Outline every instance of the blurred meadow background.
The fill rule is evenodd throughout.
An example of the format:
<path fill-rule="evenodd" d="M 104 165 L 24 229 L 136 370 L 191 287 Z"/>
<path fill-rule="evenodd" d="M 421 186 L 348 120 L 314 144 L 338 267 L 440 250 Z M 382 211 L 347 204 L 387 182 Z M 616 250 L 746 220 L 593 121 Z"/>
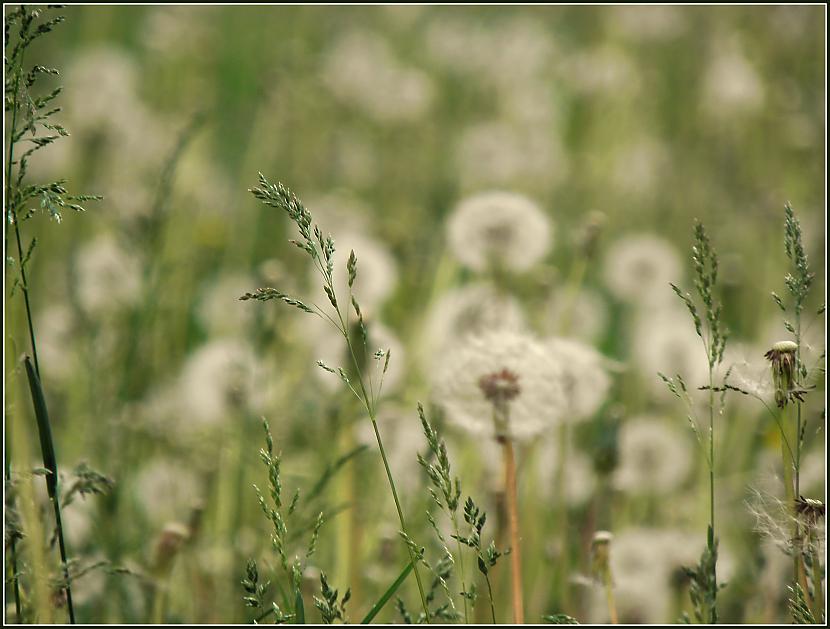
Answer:
<path fill-rule="evenodd" d="M 170 6 L 75 6 L 61 10 L 67 21 L 31 45 L 26 61 L 61 69 L 38 89 L 63 85 L 55 117 L 71 134 L 31 156 L 28 181 L 68 180 L 69 191 L 103 195 L 57 222 L 41 212 L 21 224 L 25 243 L 38 239 L 26 267 L 40 371 L 65 491 L 81 487 L 62 509 L 76 615 L 81 622 L 250 622 L 276 601 L 285 610 L 285 581 L 253 483 L 269 494 L 261 417 L 270 423 L 286 503 L 301 488 L 286 545 L 302 559 L 299 581 L 308 622 L 319 621 L 320 571 L 341 594 L 351 587 L 347 620 L 359 622 L 409 562 L 370 419 L 340 378 L 315 364 L 349 367 L 345 338 L 323 320 L 281 303 L 238 300 L 259 287 L 269 287 L 326 306 L 311 260 L 287 240 L 299 237 L 286 213 L 251 196 L 260 173 L 294 192 L 335 244 L 335 281 L 344 287 L 350 249 L 357 254 L 356 294 L 372 348 L 390 350 L 377 421 L 411 535 L 435 570 L 443 551 L 426 510 L 456 552 L 416 453 L 429 458 L 417 402 L 446 441 L 453 473 L 488 516 L 481 539 L 508 549 L 510 512 L 498 443 L 476 393 L 476 365 L 495 350 L 558 361 L 568 386 L 529 370 L 513 417 L 525 619 L 566 614 L 583 623 L 610 621 L 603 576 L 610 571 L 620 622 L 669 623 L 693 612 L 684 566 L 695 566 L 707 547 L 709 470 L 683 406 L 657 374 L 684 376 L 706 440 L 707 356 L 689 314 L 668 283 L 693 292 L 692 248 L 694 219 L 702 221 L 720 261 L 717 295 L 730 336 L 721 366 L 767 401 L 773 389 L 764 353 L 790 336 L 770 291 L 787 300 L 784 203 L 794 208 L 815 280 L 804 307 L 800 355 L 818 373 L 804 399 L 800 494 L 825 501 L 824 321 L 825 263 L 825 8 L 817 6 L 710 7 Z M 730 391 L 714 422 L 720 621 L 742 623 L 787 621 L 792 564 L 768 511 L 785 498 L 779 427 L 761 401 Z M 21 356 L 31 353 L 22 292 L 9 293 L 16 269 L 6 264 L 6 461 L 13 467 L 6 488 L 6 620 L 16 619 L 8 566 L 10 520 L 25 537 L 17 542 L 24 622 L 67 619 L 55 580 L 60 573 L 32 403 Z M 511 622 L 511 554 L 491 569 L 495 619 Z M 474 555 L 465 557 L 466 578 L 479 592 L 467 621 L 493 621 Z M 411 575 L 396 593 L 417 621 L 420 598 Z M 255 558 L 264 606 L 243 600 Z M 445 580 L 463 622 L 458 569 Z M 321 511 L 325 517 L 312 556 L 305 560 L 305 546 Z M 403 621 L 393 596 L 375 620 Z M 612 532 L 604 565 L 595 532 Z M 51 597 L 35 586 L 45 570 L 53 579 Z M 434 607 L 448 599 L 439 582 Z M 823 519 L 816 544 L 824 555 Z"/>

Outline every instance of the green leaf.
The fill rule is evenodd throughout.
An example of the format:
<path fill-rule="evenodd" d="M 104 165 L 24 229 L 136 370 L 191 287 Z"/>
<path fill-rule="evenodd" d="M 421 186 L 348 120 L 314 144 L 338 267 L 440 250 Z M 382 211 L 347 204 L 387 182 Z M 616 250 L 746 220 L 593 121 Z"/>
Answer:
<path fill-rule="evenodd" d="M 296 624 L 305 624 L 304 605 L 301 592 L 298 589 L 295 593 L 295 604 Z"/>
<path fill-rule="evenodd" d="M 407 563 L 407 564 L 398 577 L 381 597 L 373 606 L 366 616 L 362 619 L 361 624 L 369 624 L 404 582 L 413 568 L 413 563 Z"/>

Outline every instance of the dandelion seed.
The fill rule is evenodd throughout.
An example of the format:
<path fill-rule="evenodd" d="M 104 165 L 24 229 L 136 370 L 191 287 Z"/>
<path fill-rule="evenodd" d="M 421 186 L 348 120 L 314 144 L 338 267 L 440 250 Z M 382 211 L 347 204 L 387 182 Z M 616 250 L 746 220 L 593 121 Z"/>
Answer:
<path fill-rule="evenodd" d="M 536 204 L 521 195 L 505 192 L 489 192 L 475 195 L 464 200 L 454 209 L 447 222 L 447 236 L 450 249 L 460 262 L 471 269 L 482 272 L 494 266 L 518 272 L 527 271 L 547 254 L 551 245 L 552 229 L 551 222 Z"/>

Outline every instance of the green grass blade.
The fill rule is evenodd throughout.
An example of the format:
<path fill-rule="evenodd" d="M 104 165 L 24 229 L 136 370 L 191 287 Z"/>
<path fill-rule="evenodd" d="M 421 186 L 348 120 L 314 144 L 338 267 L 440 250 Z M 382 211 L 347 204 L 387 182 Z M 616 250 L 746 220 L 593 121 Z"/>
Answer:
<path fill-rule="evenodd" d="M 38 376 L 30 358 L 26 356 L 24 360 L 35 412 L 44 466 L 50 472 L 46 477 L 48 494 L 53 505 L 59 546 L 65 582 L 65 589 L 70 623 L 75 625 L 75 616 L 72 598 L 70 581 L 67 564 L 67 554 L 60 508 L 60 500 L 58 494 L 58 468 L 55 450 L 45 397 Z"/>
<path fill-rule="evenodd" d="M 304 605 L 301 592 L 298 589 L 295 594 L 295 612 L 296 616 L 294 624 L 305 624 Z"/>
<path fill-rule="evenodd" d="M 37 422 L 44 467 L 50 472 L 46 477 L 48 493 L 51 499 L 56 499 L 58 473 L 55 449 L 51 431 L 51 427 L 44 395 L 41 386 L 30 357 L 25 357 L 25 364 Z"/>
<path fill-rule="evenodd" d="M 408 562 L 399 576 L 382 596 L 375 604 L 369 612 L 363 619 L 360 624 L 369 624 L 395 593 L 406 579 L 413 568 L 413 564 Z"/>

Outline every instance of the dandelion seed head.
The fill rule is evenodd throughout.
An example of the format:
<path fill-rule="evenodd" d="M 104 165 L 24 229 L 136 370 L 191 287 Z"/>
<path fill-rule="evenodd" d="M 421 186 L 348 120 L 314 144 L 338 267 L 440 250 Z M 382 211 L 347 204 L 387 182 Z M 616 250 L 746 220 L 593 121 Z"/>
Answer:
<path fill-rule="evenodd" d="M 515 378 L 520 392 L 508 402 L 509 409 L 508 436 L 514 439 L 525 439 L 541 433 L 560 419 L 566 403 L 564 392 L 561 382 L 561 368 L 538 341 L 531 337 L 513 332 L 496 331 L 469 338 L 451 351 L 440 368 L 434 389 L 434 398 L 445 410 L 450 422 L 477 435 L 496 438 L 493 416 L 493 404 L 481 389 L 481 380 L 509 371 L 511 380 Z"/>
<path fill-rule="evenodd" d="M 80 367 L 80 361 L 77 355 L 73 350 L 73 342 L 76 337 L 77 321 L 71 309 L 62 303 L 56 303 L 48 306 L 39 313 L 35 321 L 37 333 L 37 347 L 41 369 L 52 382 L 62 382 L 71 377 Z"/>
<path fill-rule="evenodd" d="M 493 265 L 517 272 L 527 271 L 547 254 L 551 246 L 552 230 L 551 222 L 537 205 L 522 195 L 499 191 L 476 194 L 464 200 L 454 209 L 447 222 L 447 234 L 449 247 L 457 259 L 464 265 L 475 271 L 483 272 Z"/>
<path fill-rule="evenodd" d="M 403 344 L 393 331 L 378 321 L 367 321 L 368 341 L 366 352 L 366 362 L 363 373 L 367 388 L 371 385 L 376 392 L 382 376 L 383 378 L 382 395 L 391 395 L 402 385 L 406 375 L 406 352 Z M 347 373 L 353 369 L 353 359 L 349 353 L 345 340 L 340 332 L 325 321 L 317 320 L 318 331 L 313 344 L 315 360 L 321 360 L 325 364 L 335 369 L 342 367 Z M 341 379 L 337 376 L 315 366 L 314 371 L 316 379 L 329 391 L 336 391 L 344 386 Z M 385 360 L 375 360 L 372 356 L 378 348 L 383 351 L 391 350 L 390 358 L 386 374 L 382 375 Z M 362 342 L 358 334 L 357 345 Z"/>
<path fill-rule="evenodd" d="M 184 412 L 178 417 L 179 429 L 187 431 L 219 426 L 237 417 L 241 409 L 258 409 L 265 390 L 259 387 L 264 371 L 253 350 L 246 342 L 231 338 L 221 338 L 210 341 L 191 354 L 183 368 L 179 381 L 179 393 Z"/>
<path fill-rule="evenodd" d="M 622 301 L 639 305 L 649 305 L 666 301 L 671 298 L 670 282 L 677 282 L 683 275 L 682 263 L 676 248 L 666 240 L 653 234 L 641 233 L 622 237 L 612 244 L 606 253 L 603 270 L 605 283 L 610 292 Z"/>
<path fill-rule="evenodd" d="M 608 316 L 609 308 L 607 302 L 597 291 L 589 289 L 581 289 L 572 300 L 563 291 L 559 291 L 553 295 L 547 306 L 548 320 L 548 329 L 555 331 L 560 330 L 567 317 L 567 331 L 568 335 L 584 342 L 595 342 L 603 335 L 608 326 Z"/>
<path fill-rule="evenodd" d="M 342 312 L 351 307 L 348 299 L 349 293 L 347 263 L 352 250 L 357 254 L 357 274 L 352 290 L 365 316 L 378 309 L 395 288 L 398 280 L 397 264 L 393 255 L 383 243 L 369 236 L 355 232 L 343 232 L 334 236 L 336 250 L 334 255 L 335 261 L 333 274 L 336 291 Z M 309 282 L 314 286 L 318 287 L 315 302 L 319 304 L 329 304 L 322 287 L 322 280 L 318 269 L 314 267 L 309 270 Z"/>
<path fill-rule="evenodd" d="M 671 377 L 679 373 L 690 387 L 696 387 L 708 382 L 708 364 L 701 339 L 697 336 L 688 312 L 678 305 L 673 305 L 649 312 L 642 312 L 635 321 L 632 336 L 631 356 L 643 379 L 656 395 L 668 400 L 671 394 L 657 375 L 661 373 Z"/>
<path fill-rule="evenodd" d="M 532 189 L 542 179 L 548 184 L 559 183 L 567 177 L 569 167 L 566 154 L 557 136 L 540 132 L 537 124 L 518 124 L 510 121 L 497 120 L 474 124 L 462 131 L 454 149 L 455 164 L 464 189 L 470 190 L 487 186 L 520 186 Z"/>
<path fill-rule="evenodd" d="M 428 373 L 434 373 L 433 368 L 437 360 L 447 353 L 454 344 L 461 342 L 469 336 L 495 330 L 522 332 L 526 327 L 524 314 L 520 304 L 515 298 L 500 292 L 490 285 L 482 283 L 473 283 L 446 292 L 434 303 L 427 314 L 420 345 L 422 349 L 422 363 Z"/>
<path fill-rule="evenodd" d="M 209 337 L 222 336 L 244 336 L 249 332 L 256 312 L 251 308 L 238 303 L 238 296 L 248 291 L 254 282 L 249 276 L 239 273 L 228 273 L 206 281 L 199 297 L 196 314 L 199 321 Z"/>
<path fill-rule="evenodd" d="M 172 520 L 187 518 L 195 497 L 201 494 L 201 483 L 192 469 L 172 460 L 159 458 L 147 463 L 139 469 L 134 478 L 134 494 L 145 515 L 152 524 L 159 527 Z"/>
<path fill-rule="evenodd" d="M 714 49 L 711 61 L 703 79 L 702 98 L 702 107 L 706 113 L 716 118 L 733 118 L 734 116 L 754 113 L 762 108 L 765 98 L 763 81 L 737 41 L 723 41 L 718 43 Z"/>
<path fill-rule="evenodd" d="M 325 55 L 322 72 L 324 82 L 336 97 L 345 103 L 352 105 L 381 122 L 398 122 L 415 120 L 424 115 L 430 108 L 434 99 L 434 88 L 428 76 L 416 68 L 407 67 L 396 58 L 387 42 L 378 34 L 365 31 L 353 31 L 342 36 Z"/>
<path fill-rule="evenodd" d="M 101 235 L 83 247 L 79 253 L 76 261 L 77 279 L 77 294 L 79 303 L 86 313 L 91 316 L 108 314 L 123 307 L 135 304 L 141 296 L 141 268 L 139 259 L 135 253 L 128 252 L 111 236 Z"/>
<path fill-rule="evenodd" d="M 663 5 L 645 6 L 617 6 L 609 7 L 607 13 L 612 29 L 624 37 L 636 42 L 649 41 L 665 41 L 674 39 L 685 32 L 688 25 L 683 12 L 676 6 Z"/>
<path fill-rule="evenodd" d="M 568 407 L 564 417 L 565 421 L 578 422 L 590 419 L 599 409 L 606 400 L 611 384 L 611 379 L 606 369 L 604 357 L 591 347 L 579 341 L 563 338 L 550 338 L 545 341 L 548 351 L 560 365 L 562 382 L 568 401 Z"/>
<path fill-rule="evenodd" d="M 620 461 L 614 476 L 614 485 L 624 491 L 634 494 L 648 494 L 663 495 L 679 488 L 688 478 L 692 465 L 692 454 L 688 436 L 678 429 L 671 428 L 663 421 L 657 418 L 644 416 L 630 419 L 624 422 L 619 431 L 619 451 Z"/>
<path fill-rule="evenodd" d="M 582 506 L 593 496 L 597 482 L 596 475 L 591 457 L 572 444 L 568 444 L 567 463 L 564 479 L 564 491 L 567 504 L 574 507 Z M 556 475 L 560 458 L 560 440 L 551 436 L 546 436 L 541 440 L 535 456 L 535 471 L 537 475 L 539 492 L 541 496 L 548 500 L 555 500 L 556 482 Z"/>

